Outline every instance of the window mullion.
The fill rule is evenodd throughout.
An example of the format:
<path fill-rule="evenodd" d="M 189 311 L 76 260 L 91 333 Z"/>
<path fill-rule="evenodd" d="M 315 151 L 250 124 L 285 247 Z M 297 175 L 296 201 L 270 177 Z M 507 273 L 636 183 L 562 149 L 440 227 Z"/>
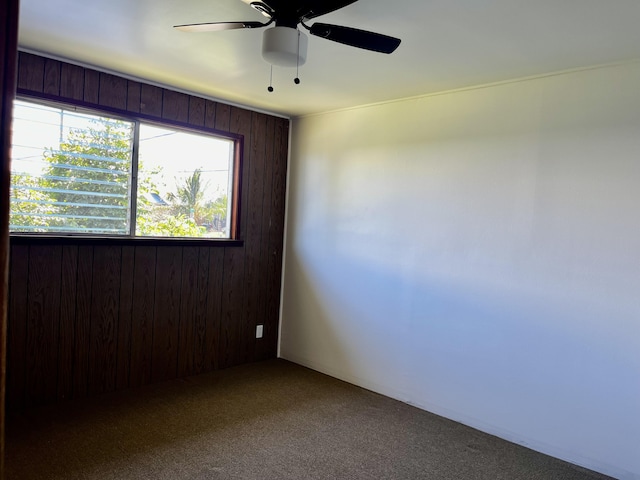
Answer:
<path fill-rule="evenodd" d="M 137 207 L 138 175 L 139 155 L 140 121 L 134 121 L 134 135 L 133 137 L 131 173 L 129 219 L 130 217 L 130 236 L 134 237 L 136 233 Z"/>

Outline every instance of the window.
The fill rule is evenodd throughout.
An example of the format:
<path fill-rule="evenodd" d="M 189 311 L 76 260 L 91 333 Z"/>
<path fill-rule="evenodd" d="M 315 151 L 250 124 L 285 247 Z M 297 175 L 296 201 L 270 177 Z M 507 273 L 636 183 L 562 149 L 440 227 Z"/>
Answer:
<path fill-rule="evenodd" d="M 14 105 L 10 225 L 10 232 L 69 235 L 74 234 L 96 236 L 113 235 L 147 237 L 233 238 L 235 140 L 223 137 L 149 124 L 61 107 L 16 100 Z"/>

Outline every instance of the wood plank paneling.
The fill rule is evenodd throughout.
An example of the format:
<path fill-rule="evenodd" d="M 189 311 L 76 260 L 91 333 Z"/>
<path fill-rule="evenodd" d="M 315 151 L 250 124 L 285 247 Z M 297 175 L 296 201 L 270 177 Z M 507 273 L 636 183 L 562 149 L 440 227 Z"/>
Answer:
<path fill-rule="evenodd" d="M 62 253 L 61 296 L 58 356 L 58 373 L 57 396 L 59 400 L 71 398 L 73 394 L 73 353 L 75 345 L 76 306 L 78 251 L 78 245 L 64 245 Z"/>
<path fill-rule="evenodd" d="M 210 370 L 217 370 L 222 363 L 221 357 L 224 357 L 221 346 L 222 326 L 222 312 L 224 281 L 224 255 L 227 248 L 223 249 L 211 249 L 209 263 L 209 279 L 207 299 L 206 334 L 205 345 L 207 355 L 205 358 L 205 366 L 208 366 Z"/>
<path fill-rule="evenodd" d="M 252 125 L 252 113 L 236 107 L 232 107 L 230 113 L 229 131 L 243 135 L 245 139 L 245 146 L 243 154 L 243 159 L 241 177 L 242 180 L 240 205 L 244 205 L 248 202 L 250 175 L 253 150 L 251 147 L 252 143 L 251 129 Z M 246 218 L 249 209 L 241 208 L 240 211 L 241 216 L 239 230 L 239 238 L 246 240 Z"/>
<path fill-rule="evenodd" d="M 151 368 L 153 340 L 153 328 L 154 318 L 156 261 L 157 251 L 156 247 L 135 247 L 133 299 L 131 337 L 130 376 L 130 386 L 140 386 L 151 382 Z"/>
<path fill-rule="evenodd" d="M 231 108 L 229 105 L 221 103 L 216 103 L 215 122 L 215 128 L 222 131 L 229 131 L 230 125 L 230 118 Z"/>
<path fill-rule="evenodd" d="M 126 108 L 128 112 L 138 113 L 140 112 L 141 94 L 141 87 L 140 83 L 135 81 L 129 80 L 127 84 L 127 104 Z"/>
<path fill-rule="evenodd" d="M 43 93 L 56 96 L 60 94 L 61 69 L 61 65 L 59 61 L 51 59 L 46 59 L 44 72 Z"/>
<path fill-rule="evenodd" d="M 269 271 L 269 260 L 271 256 L 269 248 L 269 244 L 272 209 L 272 191 L 274 176 L 274 160 L 275 150 L 273 141 L 268 141 L 265 145 L 265 157 L 263 178 L 264 180 L 264 188 L 262 204 L 262 217 L 261 221 L 262 233 L 260 240 L 260 253 L 258 257 L 258 270 L 261 274 L 260 277 L 262 281 L 259 291 L 257 324 L 262 324 L 268 331 L 271 326 L 269 321 L 268 306 L 269 275 L 264 273 Z M 268 344 L 263 330 L 263 338 L 256 340 L 256 360 L 264 360 L 269 358 L 269 353 Z M 275 138 L 276 119 L 270 115 L 267 120 L 266 129 L 266 138 L 271 139 Z"/>
<path fill-rule="evenodd" d="M 126 79 L 110 74 L 104 73 L 100 73 L 99 80 L 99 104 L 103 106 L 125 110 L 127 106 L 127 99 L 128 87 Z"/>
<path fill-rule="evenodd" d="M 277 350 L 278 326 L 282 270 L 283 246 L 283 236 L 285 216 L 287 159 L 289 130 L 289 122 L 283 119 L 278 119 L 276 125 L 276 133 L 274 141 L 275 152 L 274 159 L 274 176 L 272 184 L 271 217 L 269 236 L 269 261 L 267 273 L 268 277 L 267 288 L 267 304 L 265 330 L 265 340 L 270 357 L 275 357 Z"/>
<path fill-rule="evenodd" d="M 0 6 L 0 198 L 0 270 L 1 274 L 0 289 L 0 478 L 4 478 L 5 439 L 4 434 L 5 429 L 7 354 L 7 325 L 9 306 L 9 275 L 10 253 L 9 239 L 10 195 L 10 159 L 12 128 L 12 111 L 16 90 L 17 53 L 19 10 L 20 4 L 19 0 L 4 0 Z"/>
<path fill-rule="evenodd" d="M 247 178 L 243 192 L 245 196 L 242 202 L 252 205 L 251 209 L 244 211 L 245 236 L 247 243 L 245 250 L 244 290 L 245 295 L 242 331 L 242 337 L 247 339 L 244 343 L 241 360 L 247 362 L 254 360 L 256 344 L 249 341 L 252 335 L 255 339 L 255 331 L 261 309 L 260 300 L 260 292 L 265 286 L 265 278 L 259 270 L 259 265 L 261 249 L 263 199 L 265 174 L 266 115 L 253 113 L 251 131 L 250 160 L 247 164 Z"/>
<path fill-rule="evenodd" d="M 189 102 L 188 113 L 188 121 L 189 125 L 200 126 L 205 126 L 205 113 L 206 103 L 205 99 L 191 96 L 187 98 Z"/>
<path fill-rule="evenodd" d="M 140 113 L 160 118 L 163 110 L 163 90 L 160 88 L 152 85 L 142 84 L 141 87 Z"/>
<path fill-rule="evenodd" d="M 182 123 L 187 123 L 189 118 L 189 97 L 185 94 L 168 90 L 163 90 L 162 114 L 162 118 L 166 120 L 175 121 Z"/>
<path fill-rule="evenodd" d="M 75 100 L 82 101 L 84 97 L 84 69 L 78 66 L 65 63 L 63 63 L 61 67 L 61 75 L 60 96 Z"/>
<path fill-rule="evenodd" d="M 42 57 L 23 52 L 19 54 L 18 71 L 18 79 L 17 88 L 27 90 L 36 93 L 42 93 L 44 86 L 44 73 L 45 59 Z"/>
<path fill-rule="evenodd" d="M 221 348 L 224 355 L 221 359 L 221 366 L 225 367 L 237 365 L 252 360 L 255 348 L 255 335 L 252 333 L 247 336 L 249 320 L 246 316 L 246 301 L 248 297 L 245 293 L 245 256 L 249 247 L 254 244 L 254 239 L 247 237 L 246 221 L 248 209 L 241 209 L 241 216 L 239 234 L 239 238 L 246 240 L 244 252 L 229 248 L 225 250 L 224 268 L 228 274 L 225 278 L 223 289 L 223 305 L 221 339 L 224 343 Z M 252 142 L 252 117 L 256 114 L 237 107 L 231 107 L 229 131 L 245 136 L 245 146 L 249 143 L 249 148 L 245 148 L 242 169 L 241 205 L 248 205 L 251 169 L 253 150 L 250 146 Z"/>
<path fill-rule="evenodd" d="M 219 365 L 222 369 L 241 364 L 241 339 L 243 323 L 244 251 L 234 248 L 226 248 L 224 252 L 224 275 L 222 293 Z"/>
<path fill-rule="evenodd" d="M 180 305 L 182 264 L 182 247 L 157 247 L 157 256 L 155 286 L 155 309 L 153 340 L 152 373 L 152 381 L 162 381 L 176 377 L 177 367 Z"/>
<path fill-rule="evenodd" d="M 65 240 L 65 244 L 35 242 L 12 245 L 9 327 L 9 408 L 94 394 L 214 370 L 276 355 L 289 121 L 181 93 L 21 52 L 18 82 L 22 93 L 42 95 L 45 89 L 65 103 L 100 104 L 114 111 L 139 113 L 144 119 L 177 122 L 240 135 L 244 143 L 241 180 L 239 246 L 211 243 L 171 246 L 89 244 Z M 255 324 L 264 324 L 265 339 L 255 340 Z"/>
<path fill-rule="evenodd" d="M 87 103 L 95 104 L 99 104 L 100 78 L 100 73 L 92 70 L 86 69 L 84 79 L 84 96 L 83 101 Z"/>
<path fill-rule="evenodd" d="M 182 257 L 181 287 L 180 298 L 179 325 L 178 366 L 177 376 L 181 377 L 193 375 L 195 370 L 194 366 L 195 360 L 195 319 L 198 296 L 198 271 L 199 253 L 197 247 L 184 247 Z"/>
<path fill-rule="evenodd" d="M 120 290 L 118 324 L 117 361 L 116 384 L 116 389 L 122 389 L 129 386 L 129 378 L 131 347 L 131 331 L 133 320 L 132 316 L 133 308 L 134 257 L 135 253 L 134 247 L 125 245 L 122 249 L 121 275 Z"/>
<path fill-rule="evenodd" d="M 194 374 L 206 372 L 210 370 L 207 360 L 207 325 L 208 307 L 207 303 L 209 291 L 210 265 L 210 248 L 198 248 L 198 269 L 196 306 L 194 314 L 194 343 L 193 347 L 194 361 Z"/>
<path fill-rule="evenodd" d="M 205 115 L 205 127 L 212 129 L 214 129 L 216 124 L 215 125 L 216 111 L 216 102 L 210 100 L 206 100 Z"/>
<path fill-rule="evenodd" d="M 22 245 L 11 247 L 8 320 L 18 319 L 18 321 L 8 322 L 7 335 L 7 408 L 14 410 L 22 406 L 25 397 L 26 361 L 26 339 L 29 259 L 29 247 Z"/>
<path fill-rule="evenodd" d="M 91 317 L 91 306 L 93 273 L 93 261 L 94 247 L 90 246 L 80 246 L 78 256 L 77 279 L 75 337 L 73 380 L 73 393 L 74 397 L 82 397 L 87 395 L 87 388 L 89 365 L 89 357 Z"/>
<path fill-rule="evenodd" d="M 120 287 L 121 253 L 122 246 L 106 246 L 94 250 L 93 283 L 91 302 L 90 355 L 88 385 L 90 394 L 98 393 L 115 390 L 116 372 L 117 329 L 119 309 Z"/>
<path fill-rule="evenodd" d="M 58 246 L 46 246 L 41 248 L 30 251 L 29 262 L 29 270 L 27 312 L 27 356 L 26 365 L 27 369 L 26 396 L 29 404 L 38 404 L 51 403 L 57 399 L 57 374 L 58 340 L 60 313 L 60 289 L 62 248 Z"/>

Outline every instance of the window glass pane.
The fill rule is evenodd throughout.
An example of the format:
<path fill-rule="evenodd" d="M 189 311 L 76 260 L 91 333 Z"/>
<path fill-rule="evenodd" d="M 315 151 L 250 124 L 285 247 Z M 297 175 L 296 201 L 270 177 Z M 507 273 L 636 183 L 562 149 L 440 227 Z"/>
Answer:
<path fill-rule="evenodd" d="M 233 175 L 234 142 L 226 139 L 142 124 L 140 128 L 136 235 L 149 236 L 230 238 L 230 212 Z"/>
<path fill-rule="evenodd" d="M 11 232 L 100 235 L 129 235 L 165 237 L 230 238 L 235 144 L 233 140 L 203 134 L 78 112 L 70 108 L 15 101 L 13 129 L 10 228 Z"/>
<path fill-rule="evenodd" d="M 14 232 L 45 232 L 99 234 L 130 234 L 129 198 L 132 161 L 133 123 L 64 109 L 17 101 L 14 104 L 11 193 L 10 230 Z"/>

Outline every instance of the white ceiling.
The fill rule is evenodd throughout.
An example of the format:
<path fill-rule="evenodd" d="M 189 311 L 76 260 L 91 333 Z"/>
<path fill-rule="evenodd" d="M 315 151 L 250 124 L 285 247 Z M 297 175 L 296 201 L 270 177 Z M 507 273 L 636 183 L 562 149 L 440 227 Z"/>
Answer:
<path fill-rule="evenodd" d="M 274 93 L 268 93 L 269 65 L 260 57 L 262 30 L 239 30 L 203 33 L 185 33 L 172 29 L 174 24 L 242 20 L 265 21 L 262 16 L 240 0 L 21 0 L 19 41 L 21 48 L 93 66 L 205 96 L 289 116 L 301 115 L 585 67 L 640 59 L 640 0 L 363 0 L 315 20 L 374 31 L 401 38 L 403 42 L 395 53 L 386 55 L 358 49 L 310 36 L 307 62 L 300 70 L 301 85 L 294 85 L 295 69 L 274 67 Z"/>

